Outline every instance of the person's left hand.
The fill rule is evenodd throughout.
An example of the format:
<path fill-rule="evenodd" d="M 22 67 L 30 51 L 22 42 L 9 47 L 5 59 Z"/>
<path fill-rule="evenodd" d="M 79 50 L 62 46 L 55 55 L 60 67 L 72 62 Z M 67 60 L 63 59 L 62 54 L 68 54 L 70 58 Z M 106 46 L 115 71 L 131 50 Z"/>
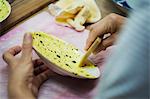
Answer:
<path fill-rule="evenodd" d="M 8 87 L 8 91 L 9 99 L 35 99 L 38 94 L 38 90 L 42 83 L 47 80 L 49 76 L 54 74 L 54 75 L 56 74 L 49 70 L 42 61 L 38 59 L 39 60 L 36 60 L 32 61 L 32 36 L 29 34 L 25 34 L 22 47 L 18 46 L 11 48 L 3 54 L 3 57 L 6 63 L 8 64 L 9 68 L 9 72 Z M 20 58 L 15 57 L 19 52 L 23 52 L 20 54 L 22 54 Z"/>

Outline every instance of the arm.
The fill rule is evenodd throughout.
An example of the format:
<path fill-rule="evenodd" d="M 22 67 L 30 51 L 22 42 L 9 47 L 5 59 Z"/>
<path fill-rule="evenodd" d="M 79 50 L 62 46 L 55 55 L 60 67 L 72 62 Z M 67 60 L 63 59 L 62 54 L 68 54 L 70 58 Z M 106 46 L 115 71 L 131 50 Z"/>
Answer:
<path fill-rule="evenodd" d="M 25 34 L 23 42 L 22 47 L 18 46 L 11 48 L 3 54 L 3 57 L 6 63 L 8 64 L 9 68 L 8 86 L 8 93 L 9 99 L 36 99 L 38 94 L 38 91 L 42 83 L 43 85 L 44 81 L 46 81 L 53 72 L 49 70 L 41 60 L 36 60 L 32 61 L 32 36 L 29 34 Z M 22 52 L 21 55 L 21 57 L 15 57 L 18 53 Z"/>
<path fill-rule="evenodd" d="M 148 45 L 150 34 L 150 21 L 149 19 L 150 13 L 146 13 L 150 10 L 150 2 L 145 0 L 142 0 L 139 5 L 137 10 L 134 11 L 128 21 L 128 22 L 122 31 L 120 38 L 118 39 L 117 46 L 114 50 L 112 55 L 109 59 L 105 66 L 106 66 L 102 75 L 102 77 L 100 83 L 98 95 L 98 96 L 94 98 L 99 99 L 148 99 L 149 97 L 149 77 L 148 79 L 149 73 L 148 75 L 149 69 L 149 43 Z M 141 7 L 141 3 L 143 7 Z"/>

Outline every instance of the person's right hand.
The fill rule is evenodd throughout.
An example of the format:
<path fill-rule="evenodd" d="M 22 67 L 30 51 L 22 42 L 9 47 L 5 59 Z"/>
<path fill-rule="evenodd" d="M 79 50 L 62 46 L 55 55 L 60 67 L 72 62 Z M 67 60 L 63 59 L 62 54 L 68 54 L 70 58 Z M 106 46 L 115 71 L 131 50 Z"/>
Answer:
<path fill-rule="evenodd" d="M 109 37 L 105 38 L 106 39 L 100 38 L 102 39 L 102 43 L 100 45 L 95 51 L 96 53 L 100 51 L 105 49 L 113 44 L 116 39 L 116 38 L 118 34 L 118 32 L 120 29 L 125 20 L 125 17 L 112 13 L 113 14 L 110 14 L 108 15 L 98 22 L 88 27 L 89 31 L 90 29 L 90 33 L 89 35 L 86 43 L 85 50 L 88 50 L 89 48 L 97 37 L 103 37 L 103 35 L 110 33 L 111 35 Z"/>

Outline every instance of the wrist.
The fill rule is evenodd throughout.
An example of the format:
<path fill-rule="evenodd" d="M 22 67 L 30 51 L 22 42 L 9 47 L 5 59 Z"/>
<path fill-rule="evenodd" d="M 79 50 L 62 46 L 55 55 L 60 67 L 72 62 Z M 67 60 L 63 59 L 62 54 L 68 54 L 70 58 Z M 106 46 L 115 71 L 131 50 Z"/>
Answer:
<path fill-rule="evenodd" d="M 119 31 L 124 23 L 126 18 L 120 15 L 113 13 L 112 13 L 108 15 L 111 23 L 112 23 L 113 29 L 112 33 L 113 32 Z"/>
<path fill-rule="evenodd" d="M 9 99 L 36 99 L 36 97 L 29 95 L 24 94 L 19 92 L 15 93 L 8 93 L 8 95 Z"/>
<path fill-rule="evenodd" d="M 17 89 L 13 90 L 14 89 L 8 89 L 8 93 L 9 99 L 36 99 L 35 95 L 34 97 L 31 91 L 28 91 L 24 89 L 20 88 L 20 89 L 15 90 Z"/>
<path fill-rule="evenodd" d="M 32 93 L 32 91 L 28 88 L 27 84 L 20 82 L 16 82 L 16 83 L 11 80 L 9 80 L 8 85 L 8 91 L 9 99 L 36 99 L 36 98 Z"/>

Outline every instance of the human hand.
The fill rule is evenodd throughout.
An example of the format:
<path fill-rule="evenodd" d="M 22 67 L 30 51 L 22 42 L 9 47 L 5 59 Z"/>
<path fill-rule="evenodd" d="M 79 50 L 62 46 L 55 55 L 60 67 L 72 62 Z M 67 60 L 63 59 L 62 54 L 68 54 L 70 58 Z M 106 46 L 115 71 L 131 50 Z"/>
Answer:
<path fill-rule="evenodd" d="M 8 87 L 8 91 L 9 99 L 35 99 L 38 94 L 38 92 L 39 88 L 44 81 L 48 79 L 48 78 L 51 74 L 55 74 L 51 71 L 50 71 L 40 59 L 32 61 L 32 36 L 29 34 L 25 34 L 22 46 L 23 47 L 17 46 L 11 48 L 3 54 L 3 58 L 8 65 L 9 67 L 9 72 Z M 22 53 L 21 57 L 14 57 L 21 52 L 22 52 L 21 55 Z"/>
<path fill-rule="evenodd" d="M 85 50 L 88 50 L 89 48 L 97 37 L 100 37 L 102 40 L 101 44 L 98 47 L 94 52 L 96 53 L 100 51 L 105 49 L 113 44 L 117 37 L 118 33 L 118 32 L 120 29 L 125 20 L 125 17 L 112 13 L 113 14 L 110 14 L 98 22 L 88 27 L 89 31 L 90 29 L 90 33 L 89 35 L 86 43 Z M 106 34 L 108 34 L 108 33 L 112 34 L 110 36 L 103 39 L 102 37 Z"/>

